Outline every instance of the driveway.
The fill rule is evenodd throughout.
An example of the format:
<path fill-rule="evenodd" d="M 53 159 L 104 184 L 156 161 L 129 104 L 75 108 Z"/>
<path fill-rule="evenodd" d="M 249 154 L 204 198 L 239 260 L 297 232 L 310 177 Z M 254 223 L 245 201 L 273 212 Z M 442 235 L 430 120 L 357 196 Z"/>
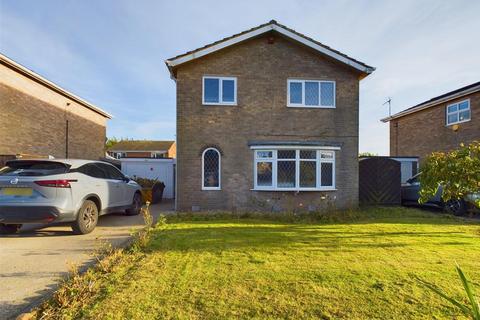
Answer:
<path fill-rule="evenodd" d="M 100 217 L 98 226 L 93 232 L 87 235 L 73 235 L 69 226 L 52 226 L 40 229 L 36 226 L 30 226 L 26 228 L 22 228 L 18 234 L 0 237 L 0 319 L 15 318 L 18 314 L 26 311 L 39 302 L 55 289 L 60 279 L 68 274 L 69 267 L 72 263 L 81 266 L 86 266 L 93 261 L 92 252 L 106 242 L 110 242 L 115 246 L 120 246 L 126 244 L 130 237 L 131 231 L 140 228 L 143 224 L 143 216 L 126 216 L 120 213 Z M 173 208 L 172 203 L 165 203 L 151 206 L 151 212 L 155 221 L 160 213 Z"/>

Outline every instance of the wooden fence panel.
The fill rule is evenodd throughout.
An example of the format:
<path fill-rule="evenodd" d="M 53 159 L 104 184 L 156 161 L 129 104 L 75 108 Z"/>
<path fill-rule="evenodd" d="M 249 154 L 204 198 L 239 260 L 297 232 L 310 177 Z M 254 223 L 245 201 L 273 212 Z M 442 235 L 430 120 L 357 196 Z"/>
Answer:
<path fill-rule="evenodd" d="M 388 158 L 378 157 L 373 157 L 369 158 L 361 159 L 359 163 L 359 196 L 361 204 L 370 205 L 397 205 L 401 204 L 401 166 L 399 162 Z"/>

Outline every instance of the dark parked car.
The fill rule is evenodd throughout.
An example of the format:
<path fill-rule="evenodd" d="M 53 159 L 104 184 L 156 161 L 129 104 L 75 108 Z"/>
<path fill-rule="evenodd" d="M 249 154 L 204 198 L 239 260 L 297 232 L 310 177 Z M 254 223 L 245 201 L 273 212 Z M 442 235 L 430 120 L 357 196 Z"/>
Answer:
<path fill-rule="evenodd" d="M 446 202 L 443 201 L 441 197 L 442 193 L 442 187 L 440 186 L 436 194 L 427 202 L 421 205 L 423 206 L 429 206 L 443 209 L 452 214 L 457 215 L 463 215 L 471 208 L 475 208 L 474 201 L 480 197 L 480 193 L 469 194 L 463 199 L 452 199 Z M 408 180 L 401 188 L 402 205 L 419 205 L 418 201 L 420 197 L 419 193 L 420 191 L 420 186 L 419 177 L 421 173 L 419 173 Z"/>

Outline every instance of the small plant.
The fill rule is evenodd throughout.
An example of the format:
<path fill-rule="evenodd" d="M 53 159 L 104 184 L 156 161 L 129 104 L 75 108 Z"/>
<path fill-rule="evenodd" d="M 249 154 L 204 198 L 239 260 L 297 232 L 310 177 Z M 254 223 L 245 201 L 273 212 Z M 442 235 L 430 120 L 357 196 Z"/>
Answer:
<path fill-rule="evenodd" d="M 478 299 L 475 295 L 473 287 L 469 280 L 468 280 L 459 266 L 457 264 L 456 269 L 463 285 L 465 291 L 467 295 L 470 305 L 465 305 L 452 298 L 447 296 L 447 295 L 434 285 L 423 280 L 419 279 L 418 280 L 420 283 L 435 293 L 448 301 L 452 304 L 460 309 L 474 320 L 480 320 L 480 304 Z"/>
<path fill-rule="evenodd" d="M 142 188 L 153 188 L 154 185 L 158 183 L 159 183 L 158 178 L 152 179 L 136 177 L 132 179 L 139 184 Z"/>
<path fill-rule="evenodd" d="M 153 224 L 153 216 L 151 215 L 149 207 L 150 203 L 146 201 L 146 204 L 141 208 L 141 212 L 144 220 L 145 225 L 143 229 L 134 234 L 134 240 L 133 244 L 132 249 L 137 250 L 143 248 L 149 243 Z"/>

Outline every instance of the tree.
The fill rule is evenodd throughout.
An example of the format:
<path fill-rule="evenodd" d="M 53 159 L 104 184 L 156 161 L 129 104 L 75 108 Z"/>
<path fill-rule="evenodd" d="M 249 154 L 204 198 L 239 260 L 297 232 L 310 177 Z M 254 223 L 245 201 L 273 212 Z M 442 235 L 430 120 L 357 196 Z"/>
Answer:
<path fill-rule="evenodd" d="M 468 194 L 475 193 L 480 191 L 480 141 L 476 141 L 468 145 L 461 144 L 459 149 L 449 152 L 435 152 L 427 157 L 421 168 L 420 183 L 421 186 L 419 202 L 423 203 L 427 201 L 435 195 L 441 185 L 443 189 L 442 198 L 445 202 L 452 199 L 462 199 Z M 480 206 L 480 199 L 475 199 L 477 206 Z"/>
<path fill-rule="evenodd" d="M 120 140 L 115 137 L 109 137 L 111 138 L 107 138 L 105 144 L 105 150 L 107 150 L 112 147 L 112 146 L 120 141 Z"/>

